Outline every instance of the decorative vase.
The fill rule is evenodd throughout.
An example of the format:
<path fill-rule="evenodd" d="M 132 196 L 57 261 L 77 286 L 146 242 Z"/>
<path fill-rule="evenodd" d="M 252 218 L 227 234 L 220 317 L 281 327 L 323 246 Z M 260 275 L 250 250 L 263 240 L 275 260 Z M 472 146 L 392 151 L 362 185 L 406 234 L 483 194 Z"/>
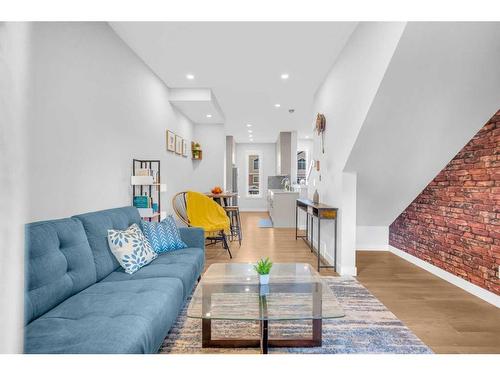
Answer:
<path fill-rule="evenodd" d="M 259 283 L 263 285 L 268 284 L 269 282 L 269 274 L 264 274 L 266 275 L 260 274 L 259 275 Z"/>
<path fill-rule="evenodd" d="M 317 190 L 316 189 L 313 195 L 313 203 L 318 204 L 319 202 L 319 194 Z"/>

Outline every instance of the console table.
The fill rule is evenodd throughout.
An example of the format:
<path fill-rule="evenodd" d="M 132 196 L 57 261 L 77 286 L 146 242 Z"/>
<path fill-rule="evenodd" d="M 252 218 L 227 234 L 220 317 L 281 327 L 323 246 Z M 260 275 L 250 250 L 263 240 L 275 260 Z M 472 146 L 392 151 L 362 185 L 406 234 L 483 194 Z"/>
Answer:
<path fill-rule="evenodd" d="M 295 222 L 296 236 L 296 240 L 302 238 L 310 248 L 311 252 L 314 252 L 313 238 L 314 230 L 314 217 L 317 217 L 318 245 L 316 252 L 318 261 L 317 266 L 318 273 L 321 268 L 333 268 L 336 272 L 337 252 L 337 217 L 338 209 L 321 203 L 315 203 L 309 199 L 297 199 L 296 204 Z M 321 220 L 334 220 L 334 265 L 322 265 L 321 262 L 321 250 L 320 252 L 321 244 Z M 298 215 L 299 209 L 304 211 L 306 214 L 306 236 L 298 236 Z M 311 220 L 310 230 L 311 234 L 311 241 L 309 241 L 309 217 Z"/>

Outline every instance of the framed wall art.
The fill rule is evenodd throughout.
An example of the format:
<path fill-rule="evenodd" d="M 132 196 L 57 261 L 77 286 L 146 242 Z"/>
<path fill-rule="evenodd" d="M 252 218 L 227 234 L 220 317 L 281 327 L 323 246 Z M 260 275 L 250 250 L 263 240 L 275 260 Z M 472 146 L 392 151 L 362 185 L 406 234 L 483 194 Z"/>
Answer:
<path fill-rule="evenodd" d="M 168 130 L 167 131 L 166 136 L 167 150 L 170 151 L 175 151 L 175 134 L 172 132 Z"/>
<path fill-rule="evenodd" d="M 182 153 L 183 142 L 183 138 L 177 135 L 175 135 L 175 153 L 181 155 Z"/>

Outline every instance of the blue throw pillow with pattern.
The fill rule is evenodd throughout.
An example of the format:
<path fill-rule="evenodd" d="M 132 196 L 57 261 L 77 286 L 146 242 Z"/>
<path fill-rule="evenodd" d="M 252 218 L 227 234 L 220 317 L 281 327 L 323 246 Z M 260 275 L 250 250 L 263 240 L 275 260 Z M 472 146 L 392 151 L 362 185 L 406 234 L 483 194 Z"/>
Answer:
<path fill-rule="evenodd" d="M 152 222 L 142 221 L 141 223 L 143 232 L 150 243 L 154 251 L 158 254 L 180 249 L 187 248 L 187 246 L 182 240 L 178 229 L 172 216 L 170 215 L 160 222 Z"/>
<path fill-rule="evenodd" d="M 142 232 L 138 225 L 134 223 L 128 228 L 124 230 L 118 230 L 112 229 L 108 230 L 108 243 L 111 251 L 127 274 L 132 274 L 158 257 L 157 253 L 152 249 L 147 239 Z"/>

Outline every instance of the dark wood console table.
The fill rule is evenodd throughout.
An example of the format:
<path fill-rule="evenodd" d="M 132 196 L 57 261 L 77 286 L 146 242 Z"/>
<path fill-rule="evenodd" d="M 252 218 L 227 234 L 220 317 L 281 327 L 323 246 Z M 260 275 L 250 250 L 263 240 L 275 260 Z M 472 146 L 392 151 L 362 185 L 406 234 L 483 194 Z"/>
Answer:
<path fill-rule="evenodd" d="M 337 252 L 337 217 L 338 209 L 321 203 L 315 203 L 311 200 L 307 199 L 297 199 L 296 204 L 296 213 L 295 217 L 296 221 L 296 240 L 302 238 L 310 248 L 311 252 L 314 252 L 313 238 L 314 230 L 314 217 L 316 217 L 318 222 L 317 224 L 318 236 L 318 247 L 316 251 L 318 261 L 317 266 L 318 273 L 321 268 L 333 268 L 336 272 Z M 321 250 L 320 252 L 321 244 L 320 240 L 321 238 L 321 220 L 334 220 L 334 265 L 322 265 L 321 262 Z M 303 210 L 306 214 L 306 236 L 298 236 L 298 215 L 299 209 Z M 311 241 L 309 241 L 309 218 L 311 218 Z"/>

